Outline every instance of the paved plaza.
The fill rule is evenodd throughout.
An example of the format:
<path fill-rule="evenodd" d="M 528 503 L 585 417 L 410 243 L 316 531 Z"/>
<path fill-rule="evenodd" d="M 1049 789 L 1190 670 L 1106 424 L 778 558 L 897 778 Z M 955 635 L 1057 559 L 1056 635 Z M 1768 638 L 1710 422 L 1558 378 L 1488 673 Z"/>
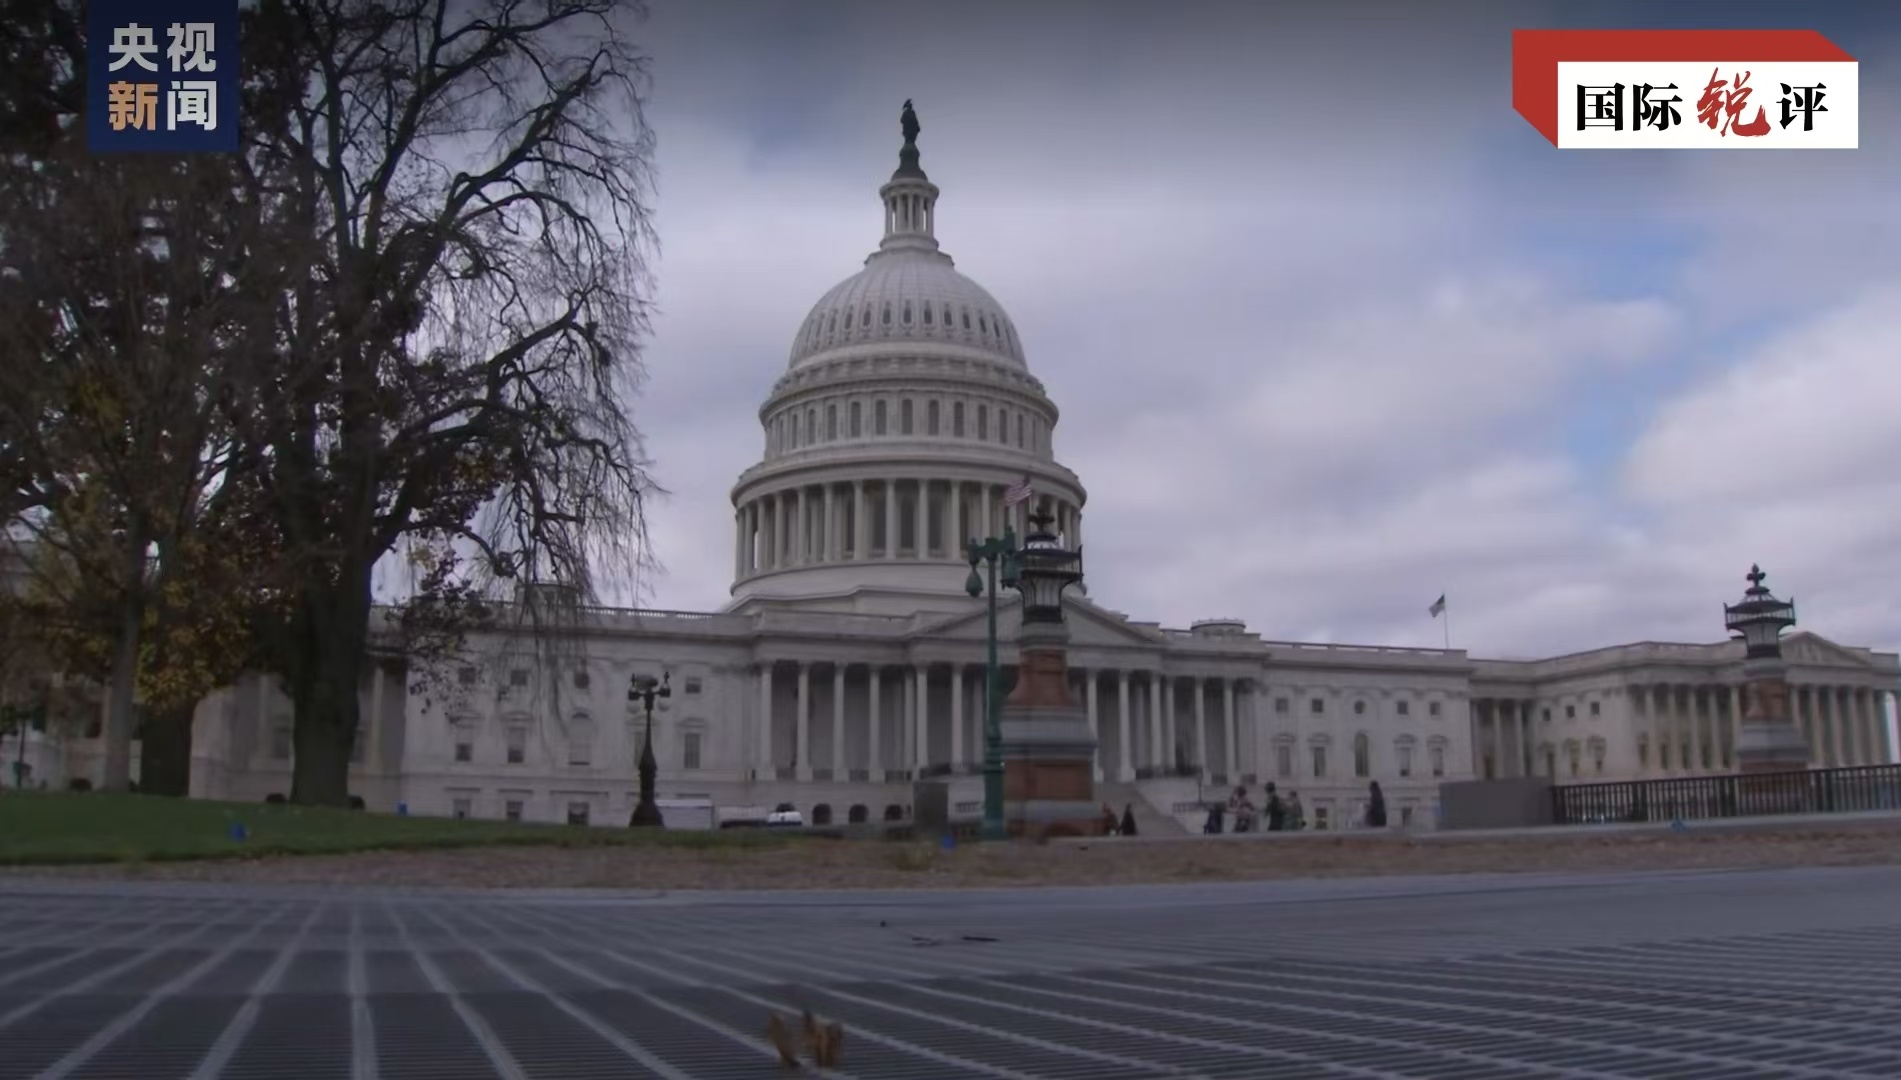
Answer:
<path fill-rule="evenodd" d="M 1901 869 L 1875 868 L 1659 875 L 1478 877 L 976 892 L 597 895 L 0 882 L 0 1080 L 215 1080 L 718 1079 L 783 1076 L 760 1034 L 770 1011 L 806 1005 L 847 1025 L 843 1076 L 874 1078 L 1410 1077 L 1461 1080 L 1549 1077 L 1710 1079 L 1901 1076 Z"/>

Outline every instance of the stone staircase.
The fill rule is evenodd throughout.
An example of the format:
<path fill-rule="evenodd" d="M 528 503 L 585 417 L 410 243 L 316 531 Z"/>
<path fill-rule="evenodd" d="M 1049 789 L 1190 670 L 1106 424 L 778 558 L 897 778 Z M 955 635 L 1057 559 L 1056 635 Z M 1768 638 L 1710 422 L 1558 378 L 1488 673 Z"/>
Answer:
<path fill-rule="evenodd" d="M 1139 836 L 1156 836 L 1187 835 L 1191 832 L 1173 815 L 1155 807 L 1144 795 L 1139 784 L 1105 782 L 1095 785 L 1096 801 L 1109 804 L 1119 814 L 1127 807 L 1132 807 Z"/>

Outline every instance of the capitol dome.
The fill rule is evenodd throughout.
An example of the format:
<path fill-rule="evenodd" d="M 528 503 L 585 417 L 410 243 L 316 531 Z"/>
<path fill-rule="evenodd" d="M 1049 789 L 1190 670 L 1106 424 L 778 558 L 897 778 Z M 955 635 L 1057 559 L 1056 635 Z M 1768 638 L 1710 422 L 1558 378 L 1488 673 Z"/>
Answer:
<path fill-rule="evenodd" d="M 919 166 L 916 115 L 906 102 L 898 168 L 880 189 L 885 235 L 859 271 L 824 293 L 795 333 L 787 367 L 760 410 L 765 456 L 735 484 L 735 607 L 770 600 L 842 610 L 915 612 L 921 608 L 960 609 L 972 603 L 964 591 L 966 540 L 1000 534 L 1007 525 L 1024 534 L 1031 511 L 1046 511 L 1072 544 L 1079 543 L 1084 490 L 1077 476 L 1054 459 L 1053 434 L 1059 411 L 1029 370 L 1017 329 L 995 297 L 958 270 L 936 240 L 938 188 Z"/>

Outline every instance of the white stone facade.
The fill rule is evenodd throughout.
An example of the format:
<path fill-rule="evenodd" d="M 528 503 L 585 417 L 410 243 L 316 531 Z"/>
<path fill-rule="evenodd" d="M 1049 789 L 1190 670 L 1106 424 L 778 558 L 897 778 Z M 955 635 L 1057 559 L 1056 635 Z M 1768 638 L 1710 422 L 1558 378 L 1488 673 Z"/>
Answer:
<path fill-rule="evenodd" d="M 1059 411 L 1030 372 L 1013 324 L 994 297 L 956 271 L 935 240 L 937 189 L 917 168 L 902 168 L 882 190 L 887 235 L 861 271 L 824 295 L 797 331 L 788 366 L 761 406 L 764 457 L 734 485 L 733 603 L 721 613 L 590 610 L 553 653 L 501 639 L 471 641 L 463 663 L 428 686 L 398 658 L 379 658 L 363 688 L 364 720 L 351 788 L 374 809 L 620 825 L 631 813 L 642 718 L 628 711 L 630 678 L 667 673 L 673 691 L 654 723 L 662 798 L 705 799 L 724 809 L 793 803 L 812 821 L 903 816 L 917 776 L 953 775 L 956 808 L 975 813 L 983 706 L 984 616 L 965 590 L 964 540 L 1023 526 L 1030 505 L 1048 511 L 1070 544 L 1082 543 L 1086 489 L 1053 454 Z M 1533 773 L 1578 782 L 1730 771 L 1736 728 L 1741 646 L 1641 643 L 1534 662 L 1475 660 L 1460 651 L 1264 641 L 1234 619 L 1169 630 L 1107 610 L 1083 596 L 1071 596 L 1072 677 L 1099 741 L 1097 772 L 1102 800 L 1191 823 L 1193 803 L 1239 784 L 1299 792 L 1313 825 L 1352 828 L 1371 780 L 1382 783 L 1392 824 L 1431 827 L 1442 781 Z M 1818 765 L 1893 761 L 1886 715 L 1901 679 L 1901 658 L 1796 634 L 1788 642 L 1790 677 Z M 290 791 L 290 703 L 263 679 L 248 679 L 205 702 L 196 728 L 194 794 L 246 801 Z M 62 760 L 35 775 L 83 774 L 95 767 L 83 739 Z M 1013 658 L 1014 606 L 999 613 L 1005 665 Z M 1028 480 L 1030 503 L 1006 506 L 1005 492 Z"/>

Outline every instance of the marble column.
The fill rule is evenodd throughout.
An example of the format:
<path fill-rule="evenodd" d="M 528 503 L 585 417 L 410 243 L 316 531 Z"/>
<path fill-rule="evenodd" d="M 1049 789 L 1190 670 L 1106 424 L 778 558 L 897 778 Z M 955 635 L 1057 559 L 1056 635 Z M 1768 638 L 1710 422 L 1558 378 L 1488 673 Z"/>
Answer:
<path fill-rule="evenodd" d="M 1234 682 L 1233 678 L 1224 678 L 1222 682 L 1223 698 L 1224 770 L 1230 784 L 1238 784 L 1243 771 L 1239 767 L 1238 757 L 1239 743 Z"/>
<path fill-rule="evenodd" d="M 810 488 L 800 487 L 796 494 L 796 538 L 793 545 L 791 561 L 794 565 L 805 565 L 811 561 L 811 539 Z"/>
<path fill-rule="evenodd" d="M 735 580 L 746 576 L 747 570 L 745 563 L 745 550 L 746 530 L 745 526 L 746 512 L 744 508 L 735 510 L 735 530 L 734 565 L 733 569 Z"/>
<path fill-rule="evenodd" d="M 1128 670 L 1119 670 L 1117 674 L 1118 680 L 1118 706 L 1119 710 L 1118 729 L 1119 753 L 1118 780 L 1125 783 L 1133 780 L 1130 695 L 1129 674 Z"/>
<path fill-rule="evenodd" d="M 951 558 L 962 558 L 969 537 L 965 528 L 963 512 L 963 483 L 959 481 L 950 481 L 947 508 L 947 525 L 948 531 L 946 539 L 947 556 Z"/>
<path fill-rule="evenodd" d="M 1733 769 L 1736 765 L 1736 747 L 1740 744 L 1741 724 L 1741 687 L 1731 685 L 1727 690 L 1727 697 L 1729 717 L 1729 750 L 1725 764 L 1726 769 Z"/>
<path fill-rule="evenodd" d="M 774 666 L 772 662 L 762 662 L 759 666 L 760 696 L 759 700 L 756 774 L 758 779 L 774 779 L 776 775 L 773 741 L 773 694 Z"/>
<path fill-rule="evenodd" d="M 1099 783 L 1104 777 L 1102 744 L 1098 708 L 1098 685 L 1100 672 L 1091 668 L 1087 673 L 1085 697 L 1091 735 L 1097 739 L 1097 747 L 1094 771 L 1094 780 Z"/>
<path fill-rule="evenodd" d="M 915 778 L 928 762 L 928 735 L 929 727 L 928 666 L 920 664 L 914 669 L 915 685 L 915 707 L 912 740 L 913 752 L 911 766 Z"/>
<path fill-rule="evenodd" d="M 960 772 L 965 760 L 964 668 L 959 664 L 954 662 L 951 666 L 950 692 L 951 696 L 951 746 L 950 757 L 953 773 Z"/>
<path fill-rule="evenodd" d="M 929 521 L 930 484 L 927 479 L 921 478 L 915 481 L 916 489 L 914 508 L 914 558 L 921 560 L 928 559 L 930 549 L 928 527 Z"/>
<path fill-rule="evenodd" d="M 811 691 L 810 680 L 811 664 L 801 661 L 798 666 L 797 687 L 797 707 L 795 741 L 795 777 L 800 780 L 810 780 L 812 776 L 810 756 L 810 741 Z"/>
<path fill-rule="evenodd" d="M 1161 766 L 1168 760 L 1164 755 L 1162 750 L 1164 735 L 1162 719 L 1164 704 L 1164 688 L 1167 678 L 1158 671 L 1150 674 L 1150 714 L 1149 718 L 1151 759 L 1149 764 L 1152 769 Z"/>
<path fill-rule="evenodd" d="M 834 496 L 835 484 L 828 483 L 823 486 L 823 495 L 822 510 L 824 518 L 822 533 L 822 542 L 823 552 L 821 561 L 832 562 L 839 558 L 840 531 L 838 527 L 838 506 Z"/>
<path fill-rule="evenodd" d="M 868 558 L 869 526 L 865 485 L 865 480 L 853 481 L 854 496 L 852 525 L 853 541 L 853 559 L 862 561 Z"/>
<path fill-rule="evenodd" d="M 844 782 L 848 777 L 845 749 L 846 691 L 847 687 L 847 669 L 844 663 L 835 663 L 833 677 L 833 711 L 831 731 L 831 777 L 834 782 Z"/>
<path fill-rule="evenodd" d="M 885 766 L 882 744 L 882 723 L 881 700 L 882 671 L 875 663 L 868 668 L 868 700 L 867 737 L 869 780 L 874 783 L 883 783 Z"/>
<path fill-rule="evenodd" d="M 897 487 L 895 480 L 885 480 L 884 485 L 884 506 L 885 540 L 881 556 L 886 559 L 897 559 L 898 541 L 898 510 Z"/>
<path fill-rule="evenodd" d="M 997 536 L 993 521 L 993 508 L 994 496 L 992 486 L 986 483 L 978 485 L 978 490 L 980 495 L 979 503 L 982 531 L 982 539 L 988 539 Z"/>
<path fill-rule="evenodd" d="M 1195 728 L 1192 744 L 1192 752 L 1199 777 L 1207 778 L 1211 772 L 1206 751 L 1205 710 L 1206 684 L 1203 678 L 1196 676 L 1189 679 L 1189 683 L 1193 697 L 1193 706 L 1192 715 Z"/>

